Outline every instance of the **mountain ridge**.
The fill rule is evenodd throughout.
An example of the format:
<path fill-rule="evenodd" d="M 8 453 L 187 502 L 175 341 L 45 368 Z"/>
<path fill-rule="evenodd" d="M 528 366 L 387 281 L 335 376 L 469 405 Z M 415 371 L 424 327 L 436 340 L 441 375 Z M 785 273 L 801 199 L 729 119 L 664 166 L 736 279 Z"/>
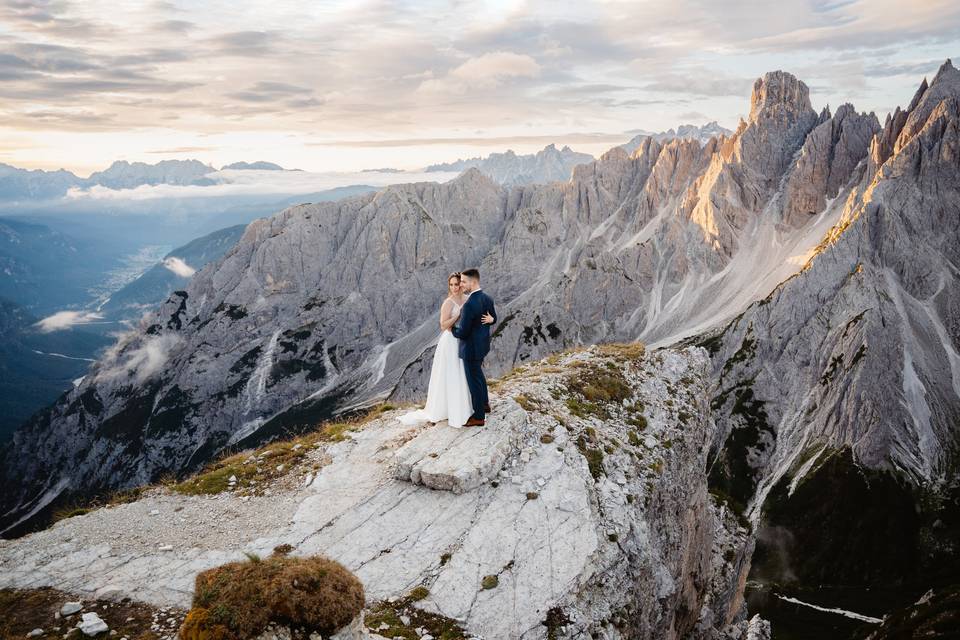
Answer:
<path fill-rule="evenodd" d="M 447 163 L 434 164 L 425 168 L 425 172 L 464 171 L 475 168 L 491 178 L 498 183 L 506 186 L 563 181 L 569 179 L 571 171 L 577 165 L 593 161 L 593 156 L 573 151 L 568 145 L 558 150 L 552 143 L 534 154 L 517 154 L 511 150 L 501 153 L 493 153 L 485 158 L 479 157 Z"/>
<path fill-rule="evenodd" d="M 328 204 L 297 206 L 250 225 L 235 248 L 196 275 L 186 290 L 171 297 L 140 330 L 122 339 L 86 383 L 21 432 L 5 454 L 13 465 L 38 438 L 74 437 L 85 451 L 83 460 L 50 457 L 16 473 L 27 482 L 3 499 L 9 524 L 71 484 L 92 489 L 136 484 L 167 470 L 185 472 L 226 447 L 248 446 L 286 432 L 295 432 L 333 413 L 388 397 L 411 398 L 423 393 L 435 329 L 434 307 L 447 271 L 478 264 L 501 312 L 490 365 L 492 374 L 576 344 L 640 338 L 658 344 L 698 334 L 737 315 L 769 294 L 801 279 L 805 263 L 828 263 L 834 236 L 844 238 L 861 183 L 867 180 L 872 154 L 899 137 L 852 108 L 814 112 L 804 83 L 783 72 L 772 72 L 755 82 L 750 114 L 730 139 L 645 141 L 631 154 L 619 147 L 574 170 L 569 182 L 504 188 L 473 168 L 448 184 L 395 185 L 372 194 Z M 726 361 L 741 362 L 745 328 L 737 323 L 714 355 L 718 379 Z M 755 406 L 741 387 L 717 410 Z M 717 436 L 716 451 L 731 450 L 725 436 L 742 417 L 732 416 Z M 950 105 L 942 109 L 933 122 L 950 122 Z M 819 383 L 803 381 L 800 392 Z"/>
<path fill-rule="evenodd" d="M 672 128 L 662 132 L 634 131 L 629 132 L 637 134 L 629 141 L 621 146 L 630 154 L 638 147 L 645 138 L 651 138 L 659 142 L 677 138 L 695 140 L 704 146 L 711 138 L 730 137 L 734 132 L 721 126 L 714 120 L 706 124 L 699 126 L 691 124 L 681 124 L 676 129 Z"/>

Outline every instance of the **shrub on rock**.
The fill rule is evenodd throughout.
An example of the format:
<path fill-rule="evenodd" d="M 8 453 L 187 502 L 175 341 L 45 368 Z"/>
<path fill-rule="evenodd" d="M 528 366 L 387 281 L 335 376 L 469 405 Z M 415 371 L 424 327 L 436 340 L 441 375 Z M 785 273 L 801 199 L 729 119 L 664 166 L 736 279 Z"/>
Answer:
<path fill-rule="evenodd" d="M 293 628 L 299 628 L 329 636 L 352 621 L 364 607 L 364 591 L 361 582 L 339 563 L 322 557 L 293 558 L 275 554 L 267 559 L 231 563 L 202 572 L 196 578 L 193 607 L 183 624 L 180 634 L 182 640 L 239 640 L 258 636 L 272 623 Z"/>

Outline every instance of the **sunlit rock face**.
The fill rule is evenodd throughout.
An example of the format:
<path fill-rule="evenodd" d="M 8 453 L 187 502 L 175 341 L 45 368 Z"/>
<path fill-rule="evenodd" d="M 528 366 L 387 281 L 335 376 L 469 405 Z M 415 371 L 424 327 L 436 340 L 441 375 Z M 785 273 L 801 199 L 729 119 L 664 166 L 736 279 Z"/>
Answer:
<path fill-rule="evenodd" d="M 844 211 L 797 276 L 787 279 L 722 328 L 697 339 L 713 352 L 715 384 L 713 404 L 718 428 L 711 482 L 747 506 L 756 518 L 765 511 L 782 536 L 796 542 L 793 576 L 823 582 L 813 564 L 832 567 L 833 579 L 846 584 L 933 584 L 935 577 L 958 569 L 955 542 L 960 526 L 960 502 L 957 497 L 960 409 L 960 230 L 960 73 L 947 61 L 929 85 L 925 81 L 907 111 L 897 111 L 871 139 L 866 157 L 852 170 L 853 187 L 842 190 L 835 201 Z M 862 134 L 873 124 L 842 106 L 833 119 L 843 118 L 838 127 L 820 124 L 807 139 L 800 164 L 822 167 L 790 192 L 795 203 L 804 201 L 803 191 L 813 183 L 829 186 L 834 168 L 851 166 L 842 156 L 861 146 Z M 813 496 L 830 496 L 830 511 L 846 514 L 843 519 L 812 515 Z M 817 538 L 823 542 L 812 564 L 804 563 L 800 545 Z M 789 224 L 803 224 L 805 206 L 786 209 Z M 830 142 L 834 149 L 830 166 L 812 161 Z M 883 508 L 891 525 L 877 526 L 869 516 Z M 846 538 L 838 534 L 841 528 L 859 533 Z"/>

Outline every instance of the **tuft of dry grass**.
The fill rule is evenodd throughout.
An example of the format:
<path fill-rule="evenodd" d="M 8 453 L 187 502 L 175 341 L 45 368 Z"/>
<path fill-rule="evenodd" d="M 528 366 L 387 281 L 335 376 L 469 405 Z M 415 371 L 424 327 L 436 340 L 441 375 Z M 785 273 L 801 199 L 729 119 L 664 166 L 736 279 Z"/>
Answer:
<path fill-rule="evenodd" d="M 645 345 L 640 342 L 634 342 L 632 343 L 616 343 L 602 344 L 597 346 L 597 350 L 604 356 L 614 357 L 622 359 L 639 361 L 643 359 L 645 355 Z"/>
<path fill-rule="evenodd" d="M 339 563 L 323 557 L 292 558 L 282 555 L 274 555 L 269 558 L 246 562 L 234 562 L 201 572 L 196 578 L 193 605 L 180 631 L 181 640 L 241 640 L 258 636 L 272 623 L 328 636 L 349 623 L 359 614 L 364 605 L 364 589 L 359 580 Z"/>
<path fill-rule="evenodd" d="M 526 412 L 542 412 L 542 407 L 541 402 L 524 394 L 517 394 L 514 399 Z"/>
<path fill-rule="evenodd" d="M 632 390 L 623 373 L 618 367 L 602 367 L 592 363 L 582 363 L 566 380 L 567 390 L 570 395 L 565 402 L 571 413 L 582 418 L 594 416 L 607 420 L 610 416 L 609 404 L 619 404 L 632 396 Z"/>

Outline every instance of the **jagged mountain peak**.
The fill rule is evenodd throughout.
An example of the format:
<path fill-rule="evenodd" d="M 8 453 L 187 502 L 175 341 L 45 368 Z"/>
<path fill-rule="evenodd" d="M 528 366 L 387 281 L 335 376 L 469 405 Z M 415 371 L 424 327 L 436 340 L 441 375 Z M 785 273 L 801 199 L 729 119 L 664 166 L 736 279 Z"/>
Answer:
<path fill-rule="evenodd" d="M 758 121 L 763 113 L 770 110 L 784 110 L 790 113 L 801 114 L 812 111 L 807 85 L 788 72 L 778 70 L 766 73 L 755 81 L 751 97 L 751 109 L 749 119 L 752 123 Z"/>
<path fill-rule="evenodd" d="M 216 170 L 212 166 L 195 159 L 188 159 L 184 160 L 162 160 L 154 164 L 151 164 L 140 161 L 131 162 L 126 160 L 116 160 L 103 172 L 96 172 L 101 173 L 112 170 L 123 169 L 132 167 L 143 168 L 170 167 L 181 167 L 202 168 L 210 170 Z"/>
<path fill-rule="evenodd" d="M 498 183 L 485 173 L 475 166 L 467 169 L 451 181 L 453 184 L 468 185 L 476 185 L 495 188 L 499 187 Z M 512 150 L 506 153 L 513 154 Z"/>
<path fill-rule="evenodd" d="M 144 184 L 208 185 L 214 183 L 205 175 L 215 172 L 215 168 L 196 159 L 186 160 L 165 160 L 152 164 L 137 161 L 132 163 L 125 160 L 116 160 L 108 169 L 94 173 L 86 180 L 87 184 L 96 184 L 116 189 L 131 188 Z"/>
<path fill-rule="evenodd" d="M 925 125 L 932 112 L 946 99 L 960 99 L 960 71 L 953 67 L 952 62 L 948 59 L 941 66 L 931 83 L 924 78 L 906 110 L 897 107 L 892 114 L 888 114 L 883 129 L 871 144 L 869 172 L 873 172 L 883 164 L 894 154 L 904 148 Z"/>
<path fill-rule="evenodd" d="M 527 154 L 518 154 L 512 150 L 491 154 L 485 158 L 477 157 L 450 163 L 437 164 L 426 167 L 426 172 L 443 171 L 464 171 L 471 168 L 476 168 L 504 186 L 512 186 L 568 180 L 574 167 L 594 161 L 593 155 L 575 152 L 566 145 L 559 151 L 555 144 L 550 144 L 535 153 Z"/>
<path fill-rule="evenodd" d="M 251 162 L 242 161 L 224 165 L 220 170 L 264 170 L 281 171 L 285 169 L 283 167 L 275 163 L 264 161 L 257 161 Z"/>
<path fill-rule="evenodd" d="M 733 132 L 721 126 L 714 120 L 704 125 L 700 126 L 689 124 L 681 124 L 676 129 L 672 128 L 658 133 L 640 131 L 628 142 L 622 146 L 628 153 L 632 153 L 647 141 L 652 140 L 662 143 L 674 139 L 696 140 L 701 146 L 706 146 L 712 138 L 728 138 L 733 135 Z"/>
<path fill-rule="evenodd" d="M 943 64 L 939 68 L 935 76 L 932 84 L 936 84 L 947 78 L 952 77 L 955 79 L 960 73 L 953 65 L 951 59 L 947 58 Z"/>
<path fill-rule="evenodd" d="M 842 104 L 837 110 L 834 116 L 838 121 L 841 121 L 845 118 L 852 114 L 856 114 L 857 112 L 855 107 L 851 103 L 847 102 Z"/>

